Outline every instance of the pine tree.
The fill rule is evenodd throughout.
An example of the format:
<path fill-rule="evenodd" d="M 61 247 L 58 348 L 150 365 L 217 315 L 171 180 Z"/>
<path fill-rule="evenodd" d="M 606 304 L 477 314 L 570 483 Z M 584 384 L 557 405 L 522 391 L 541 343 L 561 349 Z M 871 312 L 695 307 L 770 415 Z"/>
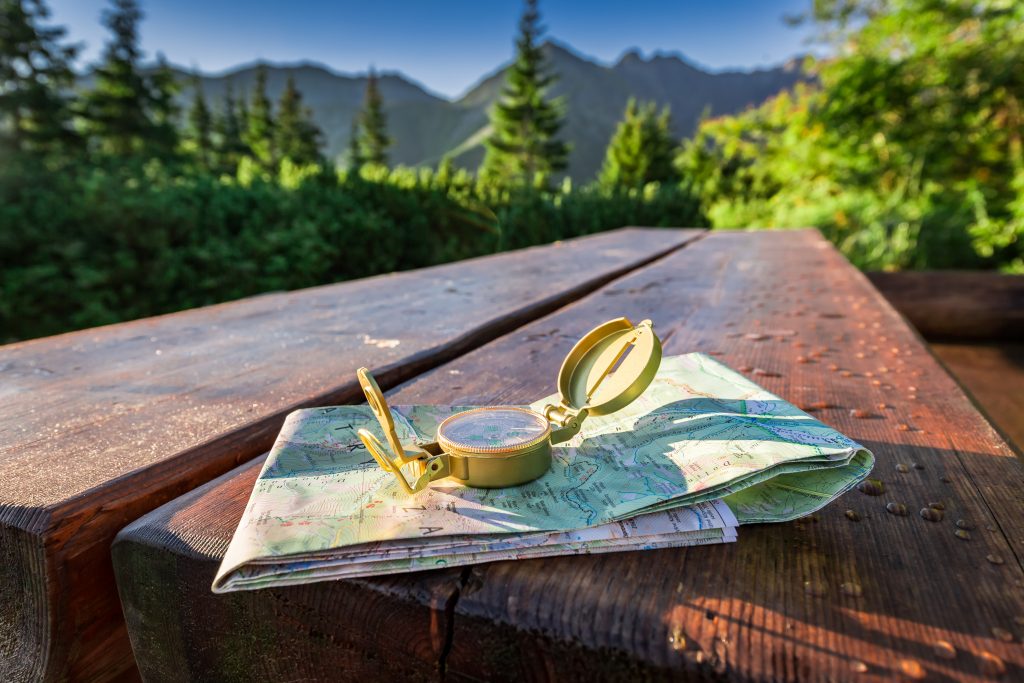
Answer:
<path fill-rule="evenodd" d="M 359 116 L 359 125 L 360 131 L 359 138 L 360 158 L 363 164 L 383 166 L 387 166 L 388 162 L 387 149 L 393 142 L 387 133 L 387 120 L 383 108 L 383 102 L 379 87 L 379 80 L 375 70 L 371 68 L 367 80 L 363 106 Z"/>
<path fill-rule="evenodd" d="M 249 150 L 242 138 L 242 124 L 247 114 L 240 109 L 239 101 L 235 99 L 231 82 L 226 83 L 224 99 L 221 110 L 214 118 L 214 130 L 216 134 L 215 146 L 217 168 L 224 173 L 234 173 L 242 156 L 248 154 Z"/>
<path fill-rule="evenodd" d="M 41 0 L 0 0 L 0 144 L 19 152 L 47 153 L 60 151 L 76 146 L 79 139 L 72 129 L 69 100 L 64 93 L 72 86 L 74 78 L 70 65 L 75 56 L 77 48 L 60 44 L 66 32 L 63 28 L 42 25 L 49 17 L 49 11 Z"/>
<path fill-rule="evenodd" d="M 659 114 L 654 102 L 639 105 L 634 98 L 629 98 L 623 119 L 618 125 L 609 143 L 599 179 L 601 185 L 608 188 L 638 188 L 650 182 L 669 182 L 677 178 L 673 163 L 676 146 L 671 133 L 670 110 L 666 105 Z"/>
<path fill-rule="evenodd" d="M 154 130 L 147 111 L 150 101 L 147 84 L 138 67 L 142 54 L 139 48 L 138 27 L 142 14 L 134 0 L 113 0 L 113 8 L 104 12 L 103 23 L 113 32 L 113 39 L 105 47 L 102 63 L 95 71 L 95 88 L 84 96 L 84 110 L 87 131 L 103 152 L 123 156 L 139 152 Z"/>
<path fill-rule="evenodd" d="M 213 125 L 211 112 L 206 102 L 200 77 L 196 74 L 193 78 L 193 100 L 189 113 L 189 140 L 192 146 L 192 150 L 200 167 L 209 169 L 212 165 L 213 159 L 212 129 Z"/>
<path fill-rule="evenodd" d="M 169 158 L 176 154 L 179 142 L 179 125 L 180 109 L 176 99 L 180 90 L 180 86 L 164 55 L 158 53 L 156 69 L 145 79 L 147 100 L 147 111 L 151 124 L 151 129 L 148 133 L 146 143 L 147 151 L 152 155 L 163 158 Z"/>
<path fill-rule="evenodd" d="M 257 68 L 255 86 L 252 94 L 250 107 L 247 113 L 246 132 L 243 138 L 257 160 L 266 171 L 276 170 L 277 160 L 277 153 L 275 147 L 275 123 L 273 115 L 271 102 L 267 94 L 267 70 L 264 64 Z"/>
<path fill-rule="evenodd" d="M 359 123 L 360 117 L 358 112 L 351 121 L 350 130 L 346 154 L 346 162 L 348 170 L 357 174 L 364 164 L 360 143 L 360 127 Z"/>
<path fill-rule="evenodd" d="M 551 174 L 566 169 L 569 146 L 556 138 L 563 123 L 564 109 L 562 99 L 548 100 L 545 95 L 557 78 L 549 69 L 540 44 L 543 32 L 536 0 L 527 0 L 519 25 L 519 35 L 516 42 L 516 57 L 508 71 L 501 97 L 491 111 L 492 135 L 486 140 L 486 153 L 480 172 L 482 177 L 505 184 L 548 184 Z"/>
<path fill-rule="evenodd" d="M 276 131 L 276 148 L 281 158 L 288 158 L 299 164 L 317 163 L 321 160 L 320 149 L 321 132 L 313 122 L 311 112 L 302 103 L 302 96 L 296 86 L 293 78 L 289 77 L 284 91 L 279 102 Z"/>

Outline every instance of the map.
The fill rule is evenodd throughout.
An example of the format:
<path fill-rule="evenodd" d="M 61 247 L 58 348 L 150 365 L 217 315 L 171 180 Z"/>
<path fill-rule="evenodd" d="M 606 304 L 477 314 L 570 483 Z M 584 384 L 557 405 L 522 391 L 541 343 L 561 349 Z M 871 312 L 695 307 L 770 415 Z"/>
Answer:
<path fill-rule="evenodd" d="M 664 358 L 654 381 L 643 395 L 616 414 L 587 418 L 579 434 L 553 449 L 553 465 L 547 474 L 528 484 L 500 489 L 477 489 L 443 478 L 411 497 L 367 453 L 355 432 L 364 427 L 384 438 L 369 406 L 326 407 L 296 411 L 288 417 L 262 471 L 212 587 L 217 592 L 452 566 L 495 560 L 690 545 L 735 541 L 739 524 L 785 521 L 813 512 L 858 483 L 871 471 L 874 459 L 868 450 L 702 353 Z M 392 406 L 398 435 L 405 443 L 433 441 L 441 420 L 474 406 L 420 406 Z M 550 398 L 532 405 L 539 410 Z"/>

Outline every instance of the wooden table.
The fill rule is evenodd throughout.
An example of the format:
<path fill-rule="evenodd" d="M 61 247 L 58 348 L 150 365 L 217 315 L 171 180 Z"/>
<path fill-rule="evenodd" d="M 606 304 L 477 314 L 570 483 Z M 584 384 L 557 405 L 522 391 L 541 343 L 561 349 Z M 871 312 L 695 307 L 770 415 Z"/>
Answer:
<path fill-rule="evenodd" d="M 298 407 L 354 401 L 362 395 L 353 373 L 361 364 L 372 367 L 385 388 L 435 367 L 583 296 L 610 281 L 686 244 L 702 233 L 696 230 L 625 229 L 614 232 L 460 263 L 284 294 L 274 294 L 187 312 L 0 347 L 0 681 L 59 680 L 102 680 L 137 677 L 114 580 L 109 547 L 117 531 L 130 521 L 269 449 L 286 413 Z"/>
<path fill-rule="evenodd" d="M 814 231 L 714 232 L 591 293 L 390 390 L 392 404 L 443 402 L 479 404 L 524 402 L 551 390 L 560 361 L 579 335 L 597 322 L 619 315 L 653 319 L 669 354 L 702 351 L 717 357 L 874 450 L 886 494 L 872 497 L 854 490 L 813 517 L 791 523 L 742 527 L 737 544 L 491 564 L 415 574 L 219 595 L 208 589 L 258 473 L 261 457 L 140 518 L 122 531 L 112 549 L 118 585 L 139 667 L 147 680 L 437 680 L 593 680 L 684 677 L 743 680 L 1024 680 L 1024 472 L 1016 458 L 903 320 L 860 273 Z M 926 521 L 917 512 L 933 502 L 945 507 L 941 522 Z M 885 511 L 889 502 L 905 503 L 906 517 Z"/>

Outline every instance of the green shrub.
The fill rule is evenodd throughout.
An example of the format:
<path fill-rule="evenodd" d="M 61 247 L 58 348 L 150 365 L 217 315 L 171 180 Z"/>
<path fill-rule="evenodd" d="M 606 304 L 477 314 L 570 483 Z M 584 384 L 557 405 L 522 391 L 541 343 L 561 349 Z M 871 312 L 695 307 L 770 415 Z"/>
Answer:
<path fill-rule="evenodd" d="M 645 191 L 610 193 L 591 188 L 550 193 L 528 190 L 507 191 L 483 185 L 466 173 L 417 169 L 368 170 L 364 176 L 337 175 L 314 167 L 283 167 L 281 179 L 245 170 L 241 180 L 150 162 L 141 165 L 69 166 L 58 171 L 29 164 L 4 166 L 0 179 L 0 342 L 28 338 L 216 303 L 268 291 L 287 290 L 445 262 L 630 225 L 701 225 L 706 222 L 692 193 L 682 188 L 649 186 Z"/>

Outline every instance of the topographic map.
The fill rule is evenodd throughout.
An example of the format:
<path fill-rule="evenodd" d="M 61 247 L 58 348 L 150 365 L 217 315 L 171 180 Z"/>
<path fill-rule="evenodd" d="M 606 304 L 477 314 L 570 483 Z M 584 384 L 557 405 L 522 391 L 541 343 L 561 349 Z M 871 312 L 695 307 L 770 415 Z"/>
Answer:
<path fill-rule="evenodd" d="M 380 468 L 358 440 L 357 429 L 366 428 L 384 437 L 367 405 L 298 410 L 288 417 L 260 475 L 213 585 L 215 593 L 329 579 L 411 571 L 495 560 L 704 544 L 734 541 L 738 524 L 784 521 L 814 512 L 864 478 L 874 464 L 871 452 L 707 356 L 692 354 L 664 358 L 654 381 L 641 397 L 613 415 L 588 418 L 579 434 L 553 449 L 553 465 L 547 474 L 529 484 L 501 489 L 475 489 L 444 478 L 412 497 L 405 494 L 391 475 Z M 440 421 L 471 406 L 393 406 L 392 411 L 400 438 L 407 443 L 433 441 Z M 531 406 L 537 409 L 552 399 L 544 399 Z"/>

